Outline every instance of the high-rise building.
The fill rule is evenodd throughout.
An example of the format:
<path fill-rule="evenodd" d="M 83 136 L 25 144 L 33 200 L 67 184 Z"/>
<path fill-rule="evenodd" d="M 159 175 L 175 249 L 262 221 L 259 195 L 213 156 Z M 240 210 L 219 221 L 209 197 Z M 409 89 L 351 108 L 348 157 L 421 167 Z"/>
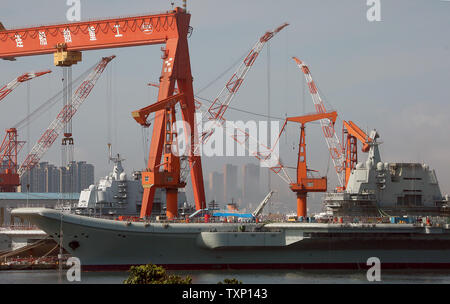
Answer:
<path fill-rule="evenodd" d="M 264 195 L 261 195 L 260 178 L 260 167 L 255 164 L 250 163 L 246 164 L 242 167 L 242 175 L 243 179 L 242 186 L 242 196 L 244 205 L 248 206 L 250 203 L 254 203 L 260 201 Z"/>
<path fill-rule="evenodd" d="M 52 193 L 59 192 L 59 183 L 60 173 L 57 167 L 51 164 L 48 164 L 44 169 L 45 181 L 46 187 L 44 192 Z"/>
<path fill-rule="evenodd" d="M 209 173 L 208 194 L 208 201 L 210 201 L 214 200 L 218 203 L 222 203 L 223 202 L 224 192 L 224 175 L 218 172 L 211 172 Z"/>
<path fill-rule="evenodd" d="M 231 164 L 227 164 L 225 165 L 224 166 L 224 202 L 227 203 L 231 203 L 232 200 L 236 200 L 239 196 L 237 184 L 238 179 L 237 170 L 237 166 Z"/>
<path fill-rule="evenodd" d="M 78 193 L 87 188 L 92 184 L 94 184 L 94 166 L 83 161 L 77 162 L 73 161 L 66 167 L 57 167 L 47 162 L 41 162 L 29 171 L 24 174 L 21 179 L 21 191 L 24 192 L 28 191 L 41 193 L 48 192 Z M 29 189 L 26 188 L 29 183 Z"/>

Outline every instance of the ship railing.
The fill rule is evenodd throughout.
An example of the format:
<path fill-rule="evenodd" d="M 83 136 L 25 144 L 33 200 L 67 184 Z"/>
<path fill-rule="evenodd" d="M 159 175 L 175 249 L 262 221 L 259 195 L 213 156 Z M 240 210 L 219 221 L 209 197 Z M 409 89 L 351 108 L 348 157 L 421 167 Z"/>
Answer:
<path fill-rule="evenodd" d="M 34 225 L 12 225 L 6 226 L 7 225 L 3 226 L 0 229 L 5 230 L 40 230 L 40 228 Z"/>

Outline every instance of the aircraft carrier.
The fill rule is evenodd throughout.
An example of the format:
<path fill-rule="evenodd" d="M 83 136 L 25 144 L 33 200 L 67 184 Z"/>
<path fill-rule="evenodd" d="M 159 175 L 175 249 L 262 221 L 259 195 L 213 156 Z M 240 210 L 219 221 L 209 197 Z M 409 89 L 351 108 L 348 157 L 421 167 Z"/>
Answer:
<path fill-rule="evenodd" d="M 195 100 L 188 39 L 194 30 L 190 25 L 190 15 L 183 0 L 183 5 L 162 13 L 94 20 L 8 30 L 0 23 L 0 59 L 13 60 L 25 56 L 52 54 L 57 67 L 69 67 L 82 61 L 82 52 L 112 48 L 162 44 L 162 64 L 157 101 L 131 113 L 133 119 L 144 129 L 152 125 L 153 130 L 146 167 L 140 172 L 141 180 L 128 181 L 118 165 L 115 172 L 81 194 L 79 205 L 75 210 L 36 208 L 17 208 L 11 214 L 23 218 L 38 226 L 74 256 L 80 258 L 83 267 L 88 269 L 127 268 L 131 265 L 152 263 L 180 269 L 211 268 L 364 268 L 369 258 L 378 257 L 384 268 L 450 268 L 450 254 L 449 199 L 441 194 L 435 173 L 423 164 L 383 163 L 378 151 L 377 132 L 373 130 L 369 136 L 351 124 L 347 125 L 347 151 L 343 147 L 334 128 L 337 112 L 328 112 L 308 68 L 302 61 L 294 58 L 303 73 L 313 100 L 316 113 L 297 117 L 287 117 L 283 129 L 288 121 L 301 124 L 296 181 L 287 175 L 287 169 L 269 147 L 258 142 L 245 130 L 236 127 L 231 136 L 236 143 L 248 148 L 249 155 L 256 157 L 262 165 L 280 176 L 297 196 L 297 218 L 295 222 L 262 223 L 257 215 L 250 217 L 250 222 L 229 222 L 228 216 L 214 216 L 206 208 L 202 162 L 197 150 L 214 132 L 214 126 L 228 124 L 226 112 L 265 44 L 289 24 L 284 23 L 259 37 L 254 46 L 210 105 Z M 17 149 L 8 154 L 8 166 L 1 172 L 0 191 L 14 191 L 21 176 L 38 162 L 60 134 L 64 136 L 63 145 L 73 145 L 71 118 L 90 93 L 109 62 L 114 59 L 114 55 L 102 59 L 89 73 L 69 100 L 70 94 L 63 93 L 64 106 L 19 167 L 17 161 Z M 327 192 L 327 177 L 310 177 L 313 171 L 306 166 L 305 124 L 319 119 L 341 188 L 325 195 L 325 205 L 332 218 L 325 223 L 315 222 L 316 217 L 307 214 L 306 204 L 308 192 Z M 184 186 L 189 172 L 197 217 L 180 218 L 179 205 Z M 183 119 L 186 139 L 195 139 L 186 155 L 180 156 L 174 144 L 179 140 L 175 124 L 180 121 L 180 115 Z M 204 113 L 203 122 L 214 122 L 195 137 L 187 135 L 188 130 L 197 131 L 196 114 L 200 109 Z M 10 128 L 4 142 L 13 147 L 20 146 L 15 128 Z M 357 164 L 357 138 L 369 153 L 366 161 Z M 156 201 L 165 206 L 167 220 L 153 218 Z M 9 94 L 13 88 L 7 85 L 5 93 Z M 63 92 L 68 88 L 68 81 L 63 83 Z M 70 156 L 70 149 L 65 149 L 65 156 Z M 344 166 L 345 180 L 341 177 Z"/>
<path fill-rule="evenodd" d="M 244 223 L 161 223 L 117 221 L 70 214 L 62 214 L 56 210 L 39 208 L 22 208 L 13 210 L 14 215 L 27 218 L 45 231 L 58 242 L 61 225 L 63 232 L 63 246 L 74 256 L 79 258 L 84 269 L 128 269 L 130 265 L 153 263 L 163 265 L 170 269 L 201 269 L 242 268 L 246 269 L 265 268 L 331 268 L 336 269 L 365 267 L 367 260 L 371 257 L 379 258 L 383 268 L 450 268 L 450 226 L 446 224 L 442 226 L 419 224 L 305 223 L 274 223 L 268 224 Z"/>
<path fill-rule="evenodd" d="M 414 170 L 388 170 L 393 167 L 403 168 L 411 165 L 381 163 L 376 137 L 373 132 L 373 141 L 366 161 L 359 163 L 349 180 L 347 191 L 327 193 L 325 204 L 334 220 L 343 211 L 338 208 L 352 203 L 360 213 L 349 221 L 340 216 L 338 221 L 318 222 L 313 216 L 306 222 L 257 223 L 257 214 L 252 222 L 228 222 L 222 217 L 215 217 L 211 214 L 200 218 L 204 222 L 194 222 L 194 216 L 189 223 L 172 221 L 163 222 L 126 219 L 122 220 L 107 219 L 43 208 L 19 208 L 12 211 L 13 215 L 27 219 L 42 229 L 57 242 L 62 241 L 63 247 L 80 260 L 84 269 L 127 269 L 131 265 L 152 263 L 163 265 L 170 269 L 214 269 L 299 268 L 306 269 L 329 268 L 335 269 L 367 267 L 367 260 L 372 257 L 380 258 L 382 268 L 450 268 L 450 225 L 446 221 L 449 217 L 388 216 L 378 213 L 376 217 L 370 216 L 374 209 L 380 212 L 402 212 L 404 205 L 396 209 L 399 197 L 406 197 L 402 189 L 421 178 L 415 186 L 415 193 L 421 193 L 421 201 L 416 197 L 413 214 L 417 214 L 419 203 L 423 207 L 435 214 L 447 208 L 448 200 L 441 195 L 434 171 L 421 164 L 413 165 Z M 375 198 L 372 206 L 362 199 L 369 190 Z M 116 166 L 110 178 L 123 176 Z M 379 179 L 382 172 L 386 184 L 380 185 Z M 376 219 L 372 223 L 366 219 Z"/>

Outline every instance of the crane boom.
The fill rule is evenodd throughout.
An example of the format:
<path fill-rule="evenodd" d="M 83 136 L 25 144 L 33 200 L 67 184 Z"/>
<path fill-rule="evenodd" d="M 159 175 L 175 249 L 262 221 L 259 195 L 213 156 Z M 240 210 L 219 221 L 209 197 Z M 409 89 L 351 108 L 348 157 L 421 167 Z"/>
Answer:
<path fill-rule="evenodd" d="M 344 188 L 344 167 L 345 159 L 343 151 L 343 148 L 335 131 L 334 125 L 330 119 L 321 119 L 320 122 L 325 139 L 335 168 L 340 186 Z M 295 57 L 293 57 L 298 66 L 304 74 L 317 113 L 324 113 L 328 112 L 325 107 L 323 101 L 320 96 L 316 85 L 312 77 L 309 69 L 307 65 L 302 61 Z"/>
<path fill-rule="evenodd" d="M 16 78 L 1 88 L 0 89 L 0 101 L 2 100 L 16 88 L 22 83 L 37 77 L 39 77 L 46 74 L 51 73 L 50 69 L 45 71 L 39 72 L 34 72 L 26 73 Z"/>
<path fill-rule="evenodd" d="M 251 215 L 255 218 L 261 214 L 265 206 L 270 200 L 274 192 L 272 189 L 266 196 L 260 204 Z"/>
<path fill-rule="evenodd" d="M 203 122 L 214 121 L 221 125 L 225 122 L 224 115 L 231 102 L 236 95 L 245 78 L 245 77 L 253 65 L 256 59 L 266 43 L 274 36 L 284 28 L 290 24 L 284 23 L 272 31 L 268 31 L 262 36 L 258 40 L 238 68 L 219 93 L 207 111 L 207 115 L 203 118 Z M 202 142 L 206 142 L 207 140 L 213 132 L 214 127 L 212 124 L 210 128 L 203 132 L 202 137 Z"/>
<path fill-rule="evenodd" d="M 78 88 L 72 97 L 70 104 L 64 106 L 56 118 L 50 125 L 26 157 L 18 170 L 18 173 L 20 177 L 28 170 L 34 167 L 45 153 L 51 146 L 63 129 L 66 123 L 70 121 L 75 114 L 77 110 L 90 94 L 100 76 L 110 61 L 115 58 L 115 55 L 108 57 L 104 57 L 95 67 Z"/>
<path fill-rule="evenodd" d="M 223 119 L 223 116 L 229 105 L 239 89 L 244 80 L 246 75 L 252 66 L 260 52 L 264 46 L 268 41 L 285 27 L 289 25 L 288 23 L 285 23 L 270 32 L 267 32 L 259 39 L 243 61 L 237 70 L 232 76 L 220 92 L 211 105 L 208 110 L 208 114 L 210 115 L 209 119 L 219 120 L 219 121 Z"/>

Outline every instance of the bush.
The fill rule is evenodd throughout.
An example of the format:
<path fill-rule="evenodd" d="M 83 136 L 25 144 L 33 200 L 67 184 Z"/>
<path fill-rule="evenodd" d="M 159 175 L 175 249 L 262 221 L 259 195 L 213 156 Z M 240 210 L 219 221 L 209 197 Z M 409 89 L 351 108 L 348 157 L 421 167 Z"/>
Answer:
<path fill-rule="evenodd" d="M 226 278 L 222 281 L 224 282 L 218 282 L 218 284 L 243 284 L 242 281 L 239 281 L 235 278 L 230 278 L 232 279 Z"/>
<path fill-rule="evenodd" d="M 152 264 L 146 264 L 148 265 L 132 266 L 130 269 L 130 273 L 128 278 L 124 282 L 124 284 L 192 284 L 192 278 L 187 275 L 184 279 L 180 276 L 176 275 L 168 275 L 163 267 Z"/>

